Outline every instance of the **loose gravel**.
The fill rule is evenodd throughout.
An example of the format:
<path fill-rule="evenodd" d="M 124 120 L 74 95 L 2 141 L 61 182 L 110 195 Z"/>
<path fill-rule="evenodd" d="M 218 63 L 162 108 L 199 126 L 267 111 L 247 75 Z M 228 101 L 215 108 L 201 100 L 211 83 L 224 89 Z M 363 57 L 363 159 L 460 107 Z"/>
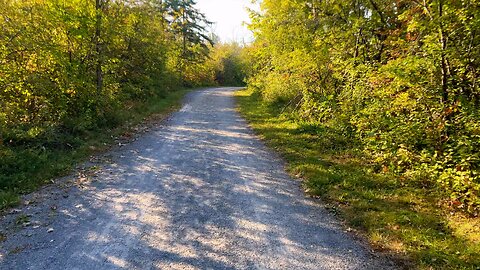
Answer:
<path fill-rule="evenodd" d="M 345 231 L 341 225 L 318 201 L 305 196 L 298 181 L 291 178 L 285 173 L 282 160 L 259 140 L 235 110 L 234 88 L 211 88 L 189 94 L 182 109 L 132 142 L 111 151 L 84 166 L 77 174 L 61 179 L 37 192 L 25 196 L 23 205 L 0 218 L 0 231 L 6 238 L 0 245 L 0 269 L 246 269 L 395 269 L 394 265 L 387 260 L 374 254 L 368 246 Z"/>

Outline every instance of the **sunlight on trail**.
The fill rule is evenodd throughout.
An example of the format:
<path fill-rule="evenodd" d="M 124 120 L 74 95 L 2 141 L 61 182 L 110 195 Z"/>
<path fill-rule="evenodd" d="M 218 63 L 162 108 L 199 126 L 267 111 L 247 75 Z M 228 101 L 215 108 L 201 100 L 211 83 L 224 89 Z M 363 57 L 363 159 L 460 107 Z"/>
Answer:
<path fill-rule="evenodd" d="M 112 153 L 112 161 L 102 165 L 86 185 L 67 198 L 60 198 L 57 204 L 59 208 L 51 222 L 55 232 L 26 239 L 20 235 L 10 241 L 2 251 L 15 247 L 18 242 L 31 241 L 32 248 L 8 257 L 7 264 L 40 269 L 58 269 L 78 265 L 86 267 L 129 269 L 137 268 L 184 269 L 243 269 L 247 268 L 282 269 L 356 269 L 377 263 L 366 248 L 343 233 L 336 222 L 315 202 L 305 198 L 298 184 L 285 174 L 281 160 L 263 146 L 233 109 L 232 93 L 230 89 L 211 89 L 196 93 L 186 108 L 173 115 L 166 125 L 158 128 Z M 46 260 L 48 253 L 56 253 L 56 257 Z M 53 238 L 54 243 L 44 245 Z M 30 260 L 23 260 L 24 256 L 29 256 Z"/>

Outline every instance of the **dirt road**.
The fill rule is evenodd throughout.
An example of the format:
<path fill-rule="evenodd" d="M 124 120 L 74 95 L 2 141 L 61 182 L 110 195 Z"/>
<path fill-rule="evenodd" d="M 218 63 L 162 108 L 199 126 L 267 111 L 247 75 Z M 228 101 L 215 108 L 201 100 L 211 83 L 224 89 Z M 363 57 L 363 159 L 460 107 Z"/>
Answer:
<path fill-rule="evenodd" d="M 284 171 L 282 161 L 255 137 L 245 122 L 236 112 L 232 87 L 196 91 L 188 96 L 182 109 L 162 124 L 142 135 L 135 141 L 106 154 L 72 185 L 67 179 L 26 197 L 29 202 L 0 221 L 6 240 L 0 244 L 0 269 L 314 269 L 383 269 L 391 267 L 387 262 L 374 256 L 365 245 L 353 239 L 317 201 L 305 197 L 298 181 L 290 178 Z"/>

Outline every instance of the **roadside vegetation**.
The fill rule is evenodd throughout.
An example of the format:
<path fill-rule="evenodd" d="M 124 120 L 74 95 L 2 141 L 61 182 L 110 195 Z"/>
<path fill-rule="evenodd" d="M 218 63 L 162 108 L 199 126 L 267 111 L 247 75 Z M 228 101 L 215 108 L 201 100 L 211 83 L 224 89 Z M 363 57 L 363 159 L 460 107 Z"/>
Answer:
<path fill-rule="evenodd" d="M 260 3 L 261 11 L 251 13 L 255 41 L 247 49 L 252 68 L 249 72 L 248 90 L 239 92 L 240 110 L 267 142 L 286 156 L 291 174 L 305 179 L 305 188 L 310 194 L 321 197 L 342 215 L 348 224 L 362 232 L 378 247 L 392 251 L 423 269 L 478 269 L 480 265 L 480 141 L 479 81 L 480 77 L 480 22 L 478 1 L 370 1 L 265 0 Z"/>
<path fill-rule="evenodd" d="M 108 148 L 116 137 L 126 136 L 134 126 L 150 116 L 170 112 L 190 88 L 214 85 L 247 86 L 246 90 L 238 92 L 240 110 L 259 134 L 288 161 L 289 173 L 304 180 L 305 189 L 310 195 L 321 197 L 351 228 L 366 236 L 375 247 L 392 253 L 409 268 L 432 269 L 480 269 L 480 27 L 480 2 L 444 0 L 414 1 L 349 0 L 333 1 L 303 0 L 262 0 L 260 11 L 251 13 L 255 41 L 248 46 L 218 43 L 214 34 L 209 33 L 210 21 L 196 9 L 194 0 L 88 0 L 61 1 L 57 0 L 0 0 L 0 209 L 16 205 L 21 194 L 31 191 L 63 174 L 95 152 Z"/>
<path fill-rule="evenodd" d="M 444 192 L 420 184 L 409 182 L 403 178 L 391 173 L 377 172 L 375 168 L 376 164 L 356 146 L 335 131 L 309 122 L 300 121 L 286 113 L 281 113 L 283 106 L 265 103 L 258 92 L 248 89 L 237 92 L 240 112 L 249 122 L 252 127 L 266 142 L 269 146 L 279 152 L 288 163 L 287 170 L 292 176 L 303 179 L 303 186 L 310 196 L 321 198 L 332 212 L 343 220 L 348 228 L 365 236 L 373 245 L 376 250 L 391 253 L 396 260 L 407 269 L 417 268 L 424 269 L 478 269 L 480 262 L 480 220 L 460 212 L 455 212 L 441 205 Z"/>
<path fill-rule="evenodd" d="M 150 0 L 137 1 L 81 0 L 64 1 L 52 0 L 0 1 L 0 209 L 18 204 L 20 194 L 32 191 L 55 177 L 66 173 L 76 164 L 95 152 L 107 148 L 114 138 L 123 135 L 149 115 L 168 112 L 177 105 L 188 88 L 210 85 L 231 84 L 243 84 L 244 78 L 235 72 L 239 67 L 234 60 L 239 58 L 239 45 L 215 43 L 216 37 L 208 31 L 210 23 L 195 7 L 195 2 L 191 0 L 172 1 Z"/>

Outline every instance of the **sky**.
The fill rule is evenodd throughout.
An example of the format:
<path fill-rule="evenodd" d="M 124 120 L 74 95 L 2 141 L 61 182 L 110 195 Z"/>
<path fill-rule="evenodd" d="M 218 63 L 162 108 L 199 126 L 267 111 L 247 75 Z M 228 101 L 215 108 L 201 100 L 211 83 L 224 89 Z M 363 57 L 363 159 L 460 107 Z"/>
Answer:
<path fill-rule="evenodd" d="M 248 13 L 246 9 L 248 7 L 253 7 L 256 5 L 251 4 L 251 0 L 197 0 L 197 4 L 196 6 L 200 11 L 206 15 L 208 19 L 214 23 L 212 27 L 215 34 L 217 34 L 222 42 L 227 42 L 236 41 L 241 43 L 246 42 L 250 42 L 254 39 L 251 33 L 243 23 L 250 21 Z"/>

